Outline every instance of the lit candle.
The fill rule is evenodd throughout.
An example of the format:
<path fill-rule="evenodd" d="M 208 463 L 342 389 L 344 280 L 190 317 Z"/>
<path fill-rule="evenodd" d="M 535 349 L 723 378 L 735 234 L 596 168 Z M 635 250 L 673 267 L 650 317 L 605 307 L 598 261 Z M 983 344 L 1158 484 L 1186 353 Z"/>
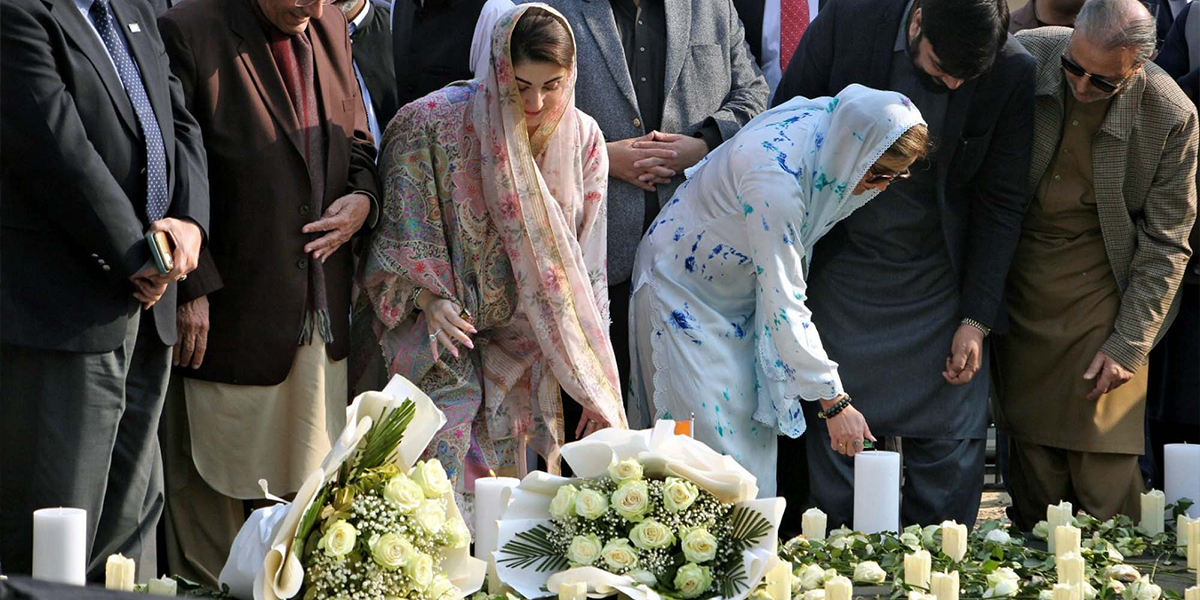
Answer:
<path fill-rule="evenodd" d="M 813 507 L 805 511 L 802 515 L 802 534 L 809 540 L 822 540 L 826 539 L 827 516 L 824 512 L 817 508 Z"/>
<path fill-rule="evenodd" d="M 37 579 L 81 586 L 86 585 L 86 544 L 87 514 L 85 510 L 76 508 L 49 508 L 33 511 L 34 528 L 32 566 L 32 578 Z"/>
<path fill-rule="evenodd" d="M 1055 528 L 1053 532 L 1053 536 L 1055 540 L 1055 556 L 1060 557 L 1072 552 L 1076 553 L 1080 553 L 1081 545 L 1081 529 L 1070 525 L 1060 525 Z"/>
<path fill-rule="evenodd" d="M 1190 587 L 1185 590 L 1185 600 L 1200 600 L 1200 583 L 1199 585 Z"/>
<path fill-rule="evenodd" d="M 173 579 L 164 576 L 158 579 L 151 579 L 148 583 L 148 592 L 154 595 L 173 596 L 177 596 L 177 582 Z"/>
<path fill-rule="evenodd" d="M 826 600 L 851 600 L 853 587 L 851 581 L 843 576 L 839 575 L 824 583 L 825 596 Z"/>
<path fill-rule="evenodd" d="M 1140 528 L 1145 535 L 1152 537 L 1164 532 L 1165 494 L 1159 490 L 1153 490 L 1149 492 L 1141 494 L 1141 513 Z"/>
<path fill-rule="evenodd" d="M 857 454 L 854 458 L 854 510 L 853 525 L 855 530 L 868 534 L 899 530 L 900 484 L 900 459 L 898 453 L 883 451 L 865 451 Z"/>
<path fill-rule="evenodd" d="M 475 540 L 474 557 L 487 562 L 487 575 L 489 592 L 500 593 L 502 586 L 495 568 L 493 553 L 497 548 L 499 531 L 497 522 L 507 507 L 511 497 L 512 489 L 518 486 L 520 482 L 517 478 L 503 477 L 488 477 L 475 479 Z"/>
<path fill-rule="evenodd" d="M 124 591 L 133 591 L 136 566 L 135 561 L 118 553 L 108 557 L 105 570 L 105 587 L 108 589 Z"/>
<path fill-rule="evenodd" d="M 1084 581 L 1084 561 L 1082 556 L 1078 553 L 1072 552 L 1056 558 L 1056 570 L 1058 578 L 1058 583 L 1077 586 L 1082 590 L 1082 586 Z"/>
<path fill-rule="evenodd" d="M 1076 593 L 1078 589 L 1077 586 L 1065 584 L 1055 584 L 1052 589 L 1052 600 L 1076 600 Z"/>
<path fill-rule="evenodd" d="M 1198 582 L 1200 586 L 1200 519 L 1192 519 L 1187 525 L 1187 549 L 1188 569 L 1197 570 Z"/>
<path fill-rule="evenodd" d="M 942 540 L 942 551 L 954 561 L 957 562 L 961 561 L 965 555 L 967 550 L 967 539 L 968 533 L 965 525 L 956 523 L 953 521 L 944 521 L 941 526 Z"/>
<path fill-rule="evenodd" d="M 1192 444 L 1165 444 L 1164 449 L 1164 487 L 1166 503 L 1175 503 L 1182 498 L 1188 498 L 1196 502 L 1187 511 L 1188 516 L 1194 519 L 1200 517 L 1200 467 L 1200 445 Z"/>
<path fill-rule="evenodd" d="M 582 581 L 577 582 L 563 582 L 560 586 L 558 596 L 559 600 L 587 600 L 587 583 Z"/>
<path fill-rule="evenodd" d="M 1047 541 L 1049 553 L 1056 554 L 1056 542 L 1054 534 L 1056 526 L 1071 525 L 1072 507 L 1070 502 L 1062 501 L 1057 505 L 1047 505 L 1047 520 L 1049 528 L 1049 533 Z"/>
<path fill-rule="evenodd" d="M 957 570 L 949 573 L 943 572 L 937 573 L 933 573 L 931 579 L 931 585 L 932 591 L 938 600 L 959 600 L 959 575 Z"/>
<path fill-rule="evenodd" d="M 773 600 L 791 600 L 792 596 L 791 582 L 792 576 L 792 567 L 790 563 L 774 557 L 775 562 L 774 566 L 768 570 L 766 578 L 766 591 L 769 597 Z"/>
<path fill-rule="evenodd" d="M 921 588 L 930 591 L 931 567 L 932 562 L 930 553 L 924 549 L 917 552 L 905 555 L 904 560 L 904 579 L 905 583 L 911 586 Z"/>

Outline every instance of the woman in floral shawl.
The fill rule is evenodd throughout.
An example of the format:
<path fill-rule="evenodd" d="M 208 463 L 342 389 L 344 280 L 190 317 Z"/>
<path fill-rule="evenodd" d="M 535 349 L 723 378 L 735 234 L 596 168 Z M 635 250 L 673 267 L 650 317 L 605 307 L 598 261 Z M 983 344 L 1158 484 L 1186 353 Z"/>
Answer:
<path fill-rule="evenodd" d="M 491 69 L 486 78 L 452 85 L 405 106 L 390 123 L 383 137 L 380 168 L 385 196 L 383 212 L 361 267 L 360 284 L 376 318 L 357 320 L 372 325 L 390 374 L 402 374 L 432 396 L 449 421 L 428 448 L 457 482 L 464 470 L 473 474 L 524 469 L 524 446 L 529 443 L 555 470 L 564 436 L 560 387 L 584 408 L 579 434 L 610 426 L 626 427 L 615 360 L 607 332 L 605 195 L 608 169 L 603 137 L 595 121 L 575 108 L 573 93 L 576 74 L 574 37 L 564 17 L 546 5 L 525 4 L 500 17 L 493 32 Z"/>

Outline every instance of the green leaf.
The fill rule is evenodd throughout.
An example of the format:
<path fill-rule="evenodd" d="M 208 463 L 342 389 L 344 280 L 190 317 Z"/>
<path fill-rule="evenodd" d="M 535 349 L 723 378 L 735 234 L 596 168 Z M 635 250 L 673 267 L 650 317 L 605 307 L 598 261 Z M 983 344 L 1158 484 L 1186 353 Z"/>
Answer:
<path fill-rule="evenodd" d="M 527 531 L 518 533 L 515 539 L 506 543 L 497 553 L 497 563 L 516 568 L 526 568 L 533 565 L 538 573 L 564 570 L 569 566 L 569 562 L 565 556 L 561 554 L 552 540 L 557 531 L 552 527 L 542 524 Z"/>
<path fill-rule="evenodd" d="M 770 533 L 772 529 L 771 523 L 756 511 L 745 507 L 735 507 L 731 513 L 732 531 L 731 537 L 734 542 L 733 546 L 736 554 L 758 543 L 760 539 Z"/>

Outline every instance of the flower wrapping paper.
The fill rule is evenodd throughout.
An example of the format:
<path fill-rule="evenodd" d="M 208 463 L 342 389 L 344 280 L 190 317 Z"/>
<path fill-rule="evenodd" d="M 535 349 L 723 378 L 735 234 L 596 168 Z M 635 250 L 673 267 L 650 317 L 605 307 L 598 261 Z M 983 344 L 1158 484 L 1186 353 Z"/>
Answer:
<path fill-rule="evenodd" d="M 446 418 L 429 397 L 403 376 L 396 375 L 381 392 L 367 392 L 359 395 L 347 409 L 346 425 L 319 468 L 311 473 L 291 503 L 283 503 L 254 511 L 235 539 L 228 559 L 219 577 L 219 584 L 228 585 L 231 594 L 237 598 L 259 600 L 283 600 L 295 597 L 303 585 L 304 574 L 297 548 L 292 548 L 300 520 L 326 483 L 354 453 L 374 423 L 380 419 L 386 409 L 399 407 L 405 400 L 413 400 L 416 411 L 399 445 L 396 463 L 406 472 L 416 463 L 437 431 L 445 424 Z M 481 588 L 487 564 L 470 556 L 468 547 L 447 550 L 441 557 L 441 564 L 451 582 L 468 595 Z M 451 489 L 446 496 L 447 516 L 452 519 L 461 516 Z"/>
<path fill-rule="evenodd" d="M 637 431 L 614 429 L 601 430 L 582 440 L 564 445 L 561 454 L 577 476 L 585 479 L 605 476 L 610 463 L 633 458 L 643 464 L 646 478 L 662 478 L 669 475 L 686 479 L 726 503 L 755 510 L 771 523 L 772 530 L 741 554 L 749 584 L 741 593 L 721 600 L 742 600 L 750 594 L 765 575 L 778 546 L 778 528 L 785 506 L 784 498 L 756 499 L 758 491 L 755 477 L 730 457 L 719 453 L 691 437 L 675 435 L 673 421 L 659 421 L 653 429 Z M 604 597 L 619 592 L 634 600 L 658 600 L 661 596 L 652 589 L 636 582 L 627 575 L 617 575 L 592 566 L 572 568 L 557 572 L 540 572 L 533 566 L 518 568 L 498 563 L 496 567 L 500 580 L 525 598 L 556 597 L 562 583 L 587 582 L 590 597 Z M 502 548 L 519 534 L 540 525 L 552 526 L 549 507 L 559 487 L 577 480 L 536 471 L 529 474 L 512 493 L 512 499 L 499 522 L 498 548 Z"/>

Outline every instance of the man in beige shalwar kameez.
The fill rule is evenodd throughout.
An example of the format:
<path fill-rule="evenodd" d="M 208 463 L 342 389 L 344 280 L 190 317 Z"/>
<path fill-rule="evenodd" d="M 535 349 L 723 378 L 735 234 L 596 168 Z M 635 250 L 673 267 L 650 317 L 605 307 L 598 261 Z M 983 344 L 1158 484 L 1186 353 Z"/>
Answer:
<path fill-rule="evenodd" d="M 1169 75 L 1147 60 L 1155 48 L 1155 25 L 1147 10 L 1135 0 L 1089 0 L 1080 12 L 1074 30 L 1054 26 L 1020 33 L 1018 38 L 1039 61 L 1033 156 L 1029 183 L 1033 196 L 1009 275 L 1006 300 L 1011 330 L 996 340 L 995 379 L 1003 427 L 1011 434 L 1010 478 L 1017 525 L 1027 530 L 1044 516 L 1046 505 L 1065 499 L 1102 520 L 1119 513 L 1139 517 L 1138 494 L 1144 490 L 1137 459 L 1142 452 L 1148 353 L 1166 323 L 1190 253 L 1186 239 L 1196 216 L 1197 115 L 1194 108 Z"/>

